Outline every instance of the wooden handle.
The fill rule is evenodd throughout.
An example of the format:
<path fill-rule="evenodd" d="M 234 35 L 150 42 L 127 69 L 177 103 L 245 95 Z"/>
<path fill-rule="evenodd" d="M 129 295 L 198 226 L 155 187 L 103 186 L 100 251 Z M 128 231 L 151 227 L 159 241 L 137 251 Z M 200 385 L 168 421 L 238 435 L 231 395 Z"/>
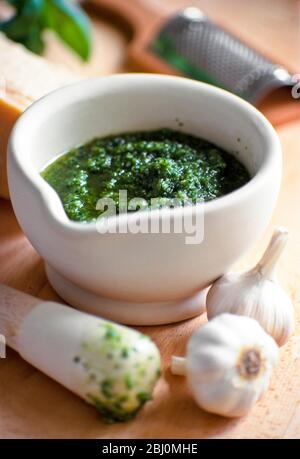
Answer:
<path fill-rule="evenodd" d="M 101 17 L 108 17 L 111 19 L 118 25 L 126 23 L 131 29 L 132 36 L 137 34 L 146 27 L 159 15 L 159 11 L 151 7 L 151 0 L 146 2 L 143 0 L 132 0 L 128 1 L 124 0 L 85 0 L 82 5 L 88 10 L 97 14 Z"/>
<path fill-rule="evenodd" d="M 4 336 L 6 341 L 9 346 L 18 351 L 17 344 L 17 338 L 18 332 L 26 316 L 36 305 L 41 303 L 43 301 L 32 296 L 18 291 L 4 285 L 0 284 L 0 333 Z"/>
<path fill-rule="evenodd" d="M 156 73 L 165 73 L 178 75 L 179 73 L 158 57 L 149 51 L 149 46 L 152 41 L 170 14 L 170 9 L 162 6 L 162 2 L 158 3 L 157 0 L 132 0 L 128 1 L 122 0 L 86 0 L 83 4 L 89 13 L 99 15 L 99 17 L 113 20 L 114 24 L 127 32 L 129 40 L 129 45 L 127 49 L 126 63 L 127 67 L 130 71 L 140 71 Z"/>

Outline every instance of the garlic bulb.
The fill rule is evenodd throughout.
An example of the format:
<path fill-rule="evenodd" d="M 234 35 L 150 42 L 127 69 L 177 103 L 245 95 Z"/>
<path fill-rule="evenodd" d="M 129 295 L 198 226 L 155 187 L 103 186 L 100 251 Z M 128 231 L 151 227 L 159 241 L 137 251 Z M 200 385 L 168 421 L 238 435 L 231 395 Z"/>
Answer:
<path fill-rule="evenodd" d="M 279 346 L 285 344 L 294 328 L 294 309 L 291 301 L 288 296 L 282 288 L 276 281 L 275 276 L 275 265 L 286 244 L 288 237 L 288 231 L 283 228 L 276 228 L 272 238 L 263 256 L 257 266 L 247 272 L 241 274 L 235 273 L 230 273 L 217 280 L 212 286 L 208 293 L 206 303 L 208 320 L 225 312 L 240 315 L 244 315 L 256 319 L 265 330 L 268 333 L 273 337 Z"/>
<path fill-rule="evenodd" d="M 188 382 L 197 403 L 200 407 L 210 412 L 230 417 L 237 417 L 245 415 L 267 390 L 272 369 L 278 358 L 279 349 L 272 337 L 266 334 L 258 322 L 251 318 L 227 314 L 222 314 L 198 329 L 189 340 L 186 359 L 172 356 L 171 371 L 175 374 L 186 374 Z"/>

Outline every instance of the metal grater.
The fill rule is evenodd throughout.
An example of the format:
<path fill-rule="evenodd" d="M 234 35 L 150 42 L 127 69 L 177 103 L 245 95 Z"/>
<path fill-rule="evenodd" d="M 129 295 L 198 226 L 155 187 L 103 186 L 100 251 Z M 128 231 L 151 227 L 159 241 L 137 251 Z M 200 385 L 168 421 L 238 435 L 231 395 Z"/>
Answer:
<path fill-rule="evenodd" d="M 286 86 L 293 86 L 295 82 L 292 76 L 283 68 L 269 61 L 244 43 L 210 21 L 204 13 L 197 8 L 189 7 L 176 14 L 162 29 L 150 46 L 151 51 L 158 55 L 174 68 L 189 77 L 224 88 L 240 96 L 253 103 L 257 101 L 274 89 Z"/>

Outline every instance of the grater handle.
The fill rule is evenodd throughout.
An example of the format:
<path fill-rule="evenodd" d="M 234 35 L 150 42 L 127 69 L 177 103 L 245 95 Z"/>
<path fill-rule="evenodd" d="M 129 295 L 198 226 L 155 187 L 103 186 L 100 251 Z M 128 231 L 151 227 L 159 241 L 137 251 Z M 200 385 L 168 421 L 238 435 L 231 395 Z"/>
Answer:
<path fill-rule="evenodd" d="M 212 21 L 198 8 L 187 7 L 169 19 L 155 37 L 150 46 L 152 51 L 179 71 L 186 76 L 215 85 L 228 90 L 252 102 L 256 102 L 274 89 L 286 86 L 294 86 L 293 77 L 278 64 L 271 61 L 244 42 Z"/>

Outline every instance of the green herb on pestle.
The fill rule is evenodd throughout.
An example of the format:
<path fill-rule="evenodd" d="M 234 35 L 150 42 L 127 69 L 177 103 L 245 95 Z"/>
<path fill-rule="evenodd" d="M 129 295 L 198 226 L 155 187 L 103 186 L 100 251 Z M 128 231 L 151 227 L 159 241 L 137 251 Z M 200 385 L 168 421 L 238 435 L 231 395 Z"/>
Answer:
<path fill-rule="evenodd" d="M 69 0 L 7 0 L 15 9 L 14 15 L 7 20 L 0 22 L 0 32 L 2 32 L 10 39 L 22 44 L 31 51 L 37 54 L 42 54 L 45 46 L 43 35 L 44 30 L 49 29 L 53 30 L 60 38 L 65 43 L 72 49 L 85 61 L 89 59 L 91 48 L 91 26 L 88 18 L 80 6 Z"/>

